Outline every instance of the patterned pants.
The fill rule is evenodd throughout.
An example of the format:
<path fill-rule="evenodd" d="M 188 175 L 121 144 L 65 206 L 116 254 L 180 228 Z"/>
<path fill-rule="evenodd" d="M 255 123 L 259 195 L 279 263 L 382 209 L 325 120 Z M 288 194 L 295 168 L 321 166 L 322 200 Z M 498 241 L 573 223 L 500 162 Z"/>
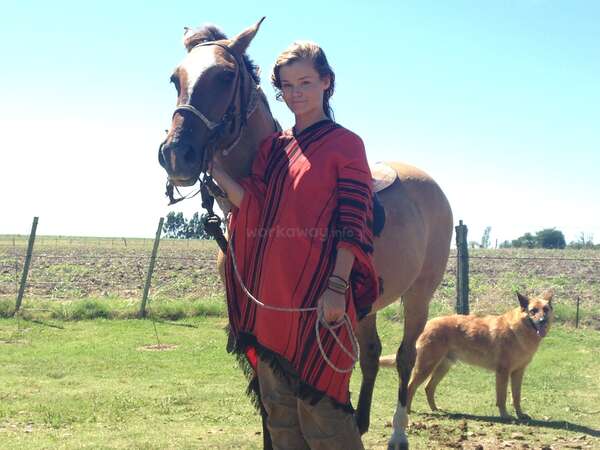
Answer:
<path fill-rule="evenodd" d="M 353 415 L 340 409 L 336 409 L 328 398 L 324 397 L 314 405 L 297 398 L 293 393 L 286 380 L 272 371 L 267 363 L 259 359 L 257 371 L 261 394 L 261 398 L 268 415 L 267 426 L 270 432 L 274 450 L 365 450 Z"/>

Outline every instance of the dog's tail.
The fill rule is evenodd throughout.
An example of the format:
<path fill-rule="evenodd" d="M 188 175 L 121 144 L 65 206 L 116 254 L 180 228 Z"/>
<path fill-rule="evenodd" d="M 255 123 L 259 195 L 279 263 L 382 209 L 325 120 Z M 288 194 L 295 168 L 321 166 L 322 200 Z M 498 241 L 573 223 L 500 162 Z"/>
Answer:
<path fill-rule="evenodd" d="M 395 368 L 396 366 L 396 355 L 388 355 L 380 357 L 379 362 L 379 366 L 382 367 L 386 367 Z"/>

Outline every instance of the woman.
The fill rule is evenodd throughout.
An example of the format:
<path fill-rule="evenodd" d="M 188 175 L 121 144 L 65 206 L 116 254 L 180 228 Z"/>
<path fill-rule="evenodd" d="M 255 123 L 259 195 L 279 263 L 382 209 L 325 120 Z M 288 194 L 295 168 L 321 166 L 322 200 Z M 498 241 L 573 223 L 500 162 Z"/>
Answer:
<path fill-rule="evenodd" d="M 211 170 L 213 177 L 226 192 L 234 207 L 229 225 L 230 242 L 234 251 L 228 251 L 226 263 L 226 285 L 233 352 L 244 353 L 257 374 L 262 402 L 268 414 L 267 424 L 275 449 L 363 449 L 361 438 L 352 414 L 349 392 L 350 369 L 354 361 L 322 324 L 319 329 L 320 347 L 315 329 L 319 317 L 329 323 L 338 323 L 347 314 L 354 329 L 359 318 L 367 314 L 378 293 L 378 284 L 372 260 L 372 201 L 371 178 L 362 140 L 333 121 L 329 101 L 334 90 L 335 76 L 321 48 L 312 42 L 296 42 L 278 57 L 271 78 L 278 93 L 296 117 L 293 129 L 277 133 L 262 143 L 253 165 L 251 175 L 237 182 L 230 177 L 216 163 Z M 236 277 L 236 267 L 248 291 L 267 306 L 287 309 L 318 308 L 320 314 L 314 311 L 299 312 L 279 311 L 259 306 L 248 298 Z M 334 330 L 345 349 L 352 349 L 350 332 L 342 326 Z"/>

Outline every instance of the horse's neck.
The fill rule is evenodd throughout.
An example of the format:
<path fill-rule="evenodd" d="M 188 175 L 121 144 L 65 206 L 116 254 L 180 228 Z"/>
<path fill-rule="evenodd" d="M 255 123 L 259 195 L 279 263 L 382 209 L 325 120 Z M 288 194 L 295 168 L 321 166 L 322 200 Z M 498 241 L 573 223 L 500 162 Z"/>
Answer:
<path fill-rule="evenodd" d="M 241 178 L 250 174 L 253 161 L 258 151 L 260 143 L 266 138 L 278 130 L 279 126 L 272 116 L 268 103 L 262 92 L 259 90 L 256 109 L 249 118 L 239 143 L 225 156 L 219 153 L 219 156 L 225 170 L 235 179 Z M 220 208 L 226 216 L 233 206 L 227 198 L 219 197 L 215 197 Z"/>
<path fill-rule="evenodd" d="M 266 138 L 277 131 L 277 124 L 272 115 L 266 99 L 260 90 L 258 94 L 256 110 L 250 116 L 239 143 L 225 156 L 221 155 L 221 160 L 225 170 L 235 179 L 241 178 L 250 174 L 252 163 L 258 151 L 260 143 Z"/>

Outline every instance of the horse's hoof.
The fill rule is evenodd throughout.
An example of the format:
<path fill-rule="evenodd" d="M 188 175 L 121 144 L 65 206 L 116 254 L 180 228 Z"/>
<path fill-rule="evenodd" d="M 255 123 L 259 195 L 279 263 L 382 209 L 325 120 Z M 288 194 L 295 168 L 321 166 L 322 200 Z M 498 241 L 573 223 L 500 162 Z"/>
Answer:
<path fill-rule="evenodd" d="M 392 436 L 390 440 L 388 441 L 388 445 L 387 450 L 408 450 L 409 448 L 408 440 L 407 440 L 405 435 L 400 435 L 402 436 Z"/>
<path fill-rule="evenodd" d="M 387 450 L 409 450 L 409 446 L 407 442 L 403 442 L 405 443 L 399 443 L 395 444 L 389 443 L 388 444 Z"/>
<path fill-rule="evenodd" d="M 355 415 L 355 420 L 360 434 L 363 435 L 367 432 L 368 432 L 370 424 L 368 419 L 365 419 L 359 415 Z"/>
<path fill-rule="evenodd" d="M 369 428 L 369 424 L 368 423 L 366 424 L 358 424 L 358 429 L 360 434 L 363 435 L 368 432 Z"/>

